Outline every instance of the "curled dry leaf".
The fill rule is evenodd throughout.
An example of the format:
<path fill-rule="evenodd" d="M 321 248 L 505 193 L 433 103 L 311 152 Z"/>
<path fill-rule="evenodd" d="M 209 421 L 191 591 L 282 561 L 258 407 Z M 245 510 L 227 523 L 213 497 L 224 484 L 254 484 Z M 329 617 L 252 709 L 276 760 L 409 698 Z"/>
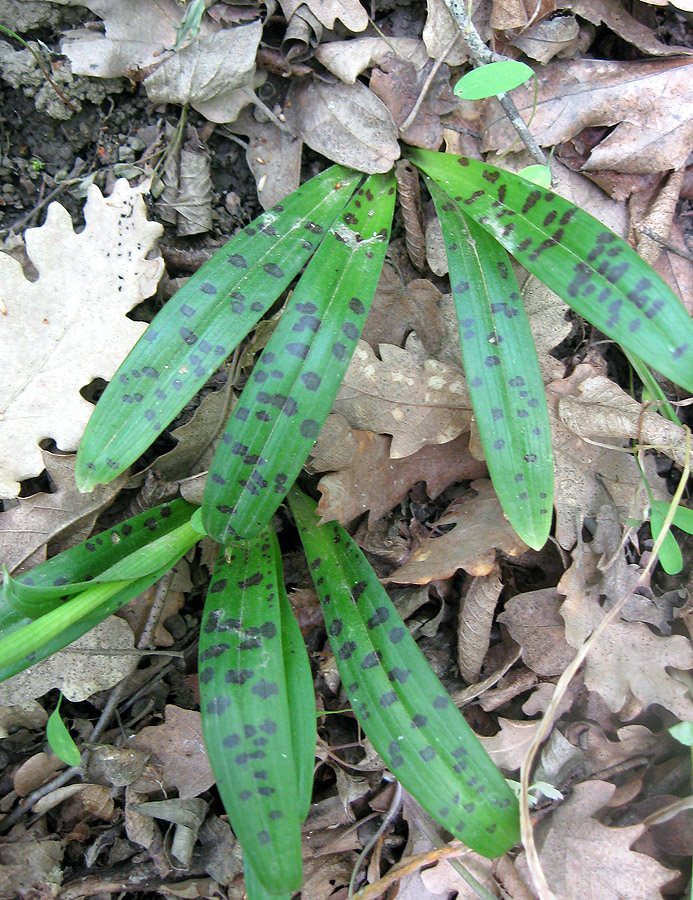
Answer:
<path fill-rule="evenodd" d="M 658 40 L 654 31 L 642 24 L 630 14 L 620 0 L 571 0 L 570 7 L 573 13 L 597 26 L 603 24 L 620 37 L 644 53 L 653 56 L 672 56 L 691 55 L 693 51 L 688 47 L 665 44 Z"/>
<path fill-rule="evenodd" d="M 541 146 L 551 146 L 569 139 L 589 126 L 616 126 L 593 150 L 584 166 L 584 170 L 612 169 L 628 173 L 662 172 L 682 166 L 688 157 L 693 139 L 693 60 L 675 59 L 635 62 L 583 60 L 548 64 L 540 73 L 536 111 L 532 123 L 532 134 Z M 515 133 L 497 103 L 486 102 L 482 150 L 506 149 L 515 138 Z M 513 98 L 524 118 L 528 119 L 534 106 L 534 86 L 522 86 L 513 93 Z"/>
<path fill-rule="evenodd" d="M 0 434 L 0 497 L 16 497 L 22 479 L 38 475 L 45 466 L 38 442 L 52 437 L 61 450 L 75 451 L 93 408 L 78 392 L 98 376 L 108 381 L 146 327 L 145 323 L 132 321 L 125 316 L 137 304 L 154 293 L 163 268 L 162 258 L 147 259 L 163 227 L 147 220 L 141 189 L 133 189 L 121 178 L 106 199 L 94 184 L 89 189 L 85 209 L 86 227 L 76 235 L 68 212 L 58 203 L 50 204 L 44 225 L 26 231 L 27 253 L 40 274 L 35 282 L 28 281 L 16 260 L 0 253 L 0 295 L 7 312 L 0 319 L 0 340 L 3 350 L 0 366 L 0 411 L 3 419 Z"/>
<path fill-rule="evenodd" d="M 390 456 L 397 458 L 408 456 L 427 444 L 449 442 L 468 429 L 471 418 L 471 405 L 462 371 L 432 359 L 423 359 L 417 353 L 389 344 L 379 345 L 380 360 L 365 341 L 359 341 L 332 410 L 346 417 L 353 427 L 393 435 Z"/>
<path fill-rule="evenodd" d="M 464 679 L 471 685 L 477 682 L 490 642 L 490 634 L 496 607 L 503 585 L 500 575 L 500 570 L 496 569 L 487 575 L 473 578 L 465 594 L 459 617 L 457 637 L 457 652 L 459 668 Z"/>
<path fill-rule="evenodd" d="M 533 721 L 515 721 L 500 717 L 498 721 L 501 729 L 497 734 L 491 737 L 478 736 L 484 748 L 496 765 L 504 770 L 511 771 L 519 770 L 541 723 L 539 720 Z"/>
<path fill-rule="evenodd" d="M 504 514 L 489 480 L 476 480 L 470 486 L 477 492 L 475 496 L 466 495 L 453 502 L 436 524 L 437 528 L 454 523 L 454 528 L 440 535 L 430 534 L 412 554 L 407 562 L 388 577 L 389 581 L 401 584 L 426 584 L 434 580 L 449 578 L 460 568 L 473 576 L 487 575 L 494 569 L 496 560 L 496 549 L 509 556 L 520 556 L 527 550 L 527 546 L 515 533 Z"/>
<path fill-rule="evenodd" d="M 426 481 L 428 495 L 433 499 L 454 482 L 479 477 L 485 473 L 485 465 L 474 459 L 468 451 L 468 435 L 462 435 L 453 441 L 440 445 L 428 445 L 404 459 L 391 459 L 390 454 L 390 439 L 382 435 L 361 431 L 352 431 L 351 435 L 356 444 L 355 453 L 349 465 L 337 473 L 324 476 L 317 486 L 322 495 L 318 507 L 323 521 L 336 521 L 345 526 L 369 509 L 369 528 L 405 497 L 413 485 L 419 481 Z"/>
<path fill-rule="evenodd" d="M 175 226 L 178 235 L 187 236 L 209 231 L 212 226 L 211 208 L 212 192 L 209 157 L 199 149 L 191 149 L 183 147 L 178 154 L 170 154 L 166 157 L 164 180 L 165 188 L 157 204 L 157 212 L 164 221 Z"/>
<path fill-rule="evenodd" d="M 388 172 L 400 154 L 397 129 L 387 108 L 369 89 L 359 82 L 350 85 L 305 79 L 293 83 L 288 92 L 285 113 L 288 124 L 308 146 L 335 162 L 371 174 Z"/>

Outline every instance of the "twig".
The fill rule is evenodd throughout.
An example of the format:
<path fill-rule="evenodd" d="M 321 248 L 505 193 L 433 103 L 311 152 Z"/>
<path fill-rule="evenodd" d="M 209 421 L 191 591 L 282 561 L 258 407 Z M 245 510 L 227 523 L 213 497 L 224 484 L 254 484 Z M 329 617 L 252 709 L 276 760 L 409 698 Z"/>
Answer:
<path fill-rule="evenodd" d="M 349 884 L 348 897 L 353 898 L 354 887 L 357 876 L 363 862 L 367 855 L 377 842 L 398 813 L 402 803 L 402 787 L 399 781 L 396 781 L 396 785 L 395 792 L 389 807 L 379 827 L 376 832 L 368 842 L 361 852 L 354 866 Z"/>
<path fill-rule="evenodd" d="M 670 252 L 690 262 L 693 262 L 693 253 L 687 250 L 676 246 L 670 241 L 666 239 L 647 226 L 641 225 L 635 226 L 635 230 L 649 238 Z"/>
<path fill-rule="evenodd" d="M 558 708 L 572 679 L 578 671 L 589 653 L 637 590 L 647 582 L 657 561 L 660 548 L 671 526 L 674 516 L 687 484 L 690 473 L 690 455 L 691 433 L 686 428 L 686 459 L 678 486 L 671 502 L 670 507 L 647 564 L 636 581 L 605 616 L 591 635 L 583 644 L 570 664 L 561 675 L 534 739 L 522 764 L 520 772 L 520 801 L 521 833 L 529 870 L 540 900 L 555 900 L 555 896 L 550 889 L 541 865 L 535 843 L 528 802 L 530 776 L 538 750 L 549 733 L 558 714 Z"/>
<path fill-rule="evenodd" d="M 461 30 L 463 39 L 472 59 L 477 66 L 507 60 L 507 57 L 492 52 L 484 43 L 473 24 L 464 0 L 443 0 Z M 502 108 L 510 122 L 532 157 L 537 163 L 544 166 L 548 165 L 547 158 L 522 119 L 513 101 L 506 92 L 496 95 Z"/>

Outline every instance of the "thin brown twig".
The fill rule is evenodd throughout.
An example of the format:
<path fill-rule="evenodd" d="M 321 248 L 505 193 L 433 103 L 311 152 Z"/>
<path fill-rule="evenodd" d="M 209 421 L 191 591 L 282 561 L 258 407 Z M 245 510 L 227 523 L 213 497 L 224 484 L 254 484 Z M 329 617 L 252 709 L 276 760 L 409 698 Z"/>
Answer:
<path fill-rule="evenodd" d="M 477 66 L 488 64 L 492 62 L 505 61 L 509 58 L 492 52 L 483 41 L 472 22 L 466 5 L 465 0 L 443 0 L 458 25 L 470 56 Z M 540 165 L 547 166 L 548 162 L 544 153 L 530 132 L 513 101 L 506 92 L 495 95 L 507 117 L 533 159 Z"/>
<path fill-rule="evenodd" d="M 413 123 L 430 88 L 437 73 L 447 57 L 455 45 L 460 39 L 460 35 L 456 34 L 440 56 L 435 60 L 430 72 L 428 74 L 415 103 L 405 120 L 399 128 L 401 134 L 405 132 Z"/>

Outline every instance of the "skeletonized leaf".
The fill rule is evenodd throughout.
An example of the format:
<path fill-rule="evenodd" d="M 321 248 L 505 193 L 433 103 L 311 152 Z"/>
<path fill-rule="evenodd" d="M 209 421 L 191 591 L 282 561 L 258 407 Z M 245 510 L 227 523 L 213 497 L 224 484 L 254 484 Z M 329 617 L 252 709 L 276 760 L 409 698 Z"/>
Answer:
<path fill-rule="evenodd" d="M 276 300 L 316 248 L 361 177 L 334 166 L 302 186 L 281 204 L 257 218 L 212 257 L 160 311 L 107 387 L 91 417 L 77 456 L 76 477 L 80 490 L 90 490 L 96 483 L 109 481 L 136 459 L 158 436 Z"/>
<path fill-rule="evenodd" d="M 414 641 L 370 565 L 347 532 L 335 523 L 318 527 L 315 504 L 294 488 L 289 498 L 323 610 L 333 652 L 349 701 L 367 736 L 400 782 L 437 821 L 477 852 L 490 857 L 500 855 L 517 841 L 519 834 L 517 803 L 500 772 L 491 762 L 457 708 L 453 704 Z"/>
<path fill-rule="evenodd" d="M 221 544 L 239 537 L 250 540 L 267 523 L 298 474 L 326 418 L 353 353 L 370 306 L 383 263 L 394 206 L 394 178 L 390 176 L 370 176 L 327 234 L 300 280 L 235 407 L 212 464 L 203 499 L 202 514 L 207 533 Z"/>
<path fill-rule="evenodd" d="M 525 267 L 567 302 L 583 317 L 666 376 L 689 390 L 693 390 L 693 323 L 688 312 L 659 276 L 624 242 L 595 219 L 561 197 L 500 169 L 468 158 L 411 149 L 409 156 L 459 207 L 466 216 L 475 220 Z"/>

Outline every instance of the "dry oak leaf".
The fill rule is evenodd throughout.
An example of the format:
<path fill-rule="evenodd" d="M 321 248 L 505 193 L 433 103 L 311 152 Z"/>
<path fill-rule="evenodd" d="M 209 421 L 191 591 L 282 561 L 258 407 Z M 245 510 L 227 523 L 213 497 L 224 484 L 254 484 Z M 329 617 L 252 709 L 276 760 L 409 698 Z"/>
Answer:
<path fill-rule="evenodd" d="M 43 696 L 49 690 L 58 688 L 69 701 L 81 702 L 99 691 L 113 687 L 136 668 L 140 654 L 133 652 L 134 636 L 128 624 L 117 616 L 111 616 L 63 650 L 8 679 L 0 685 L 0 705 L 24 704 L 27 700 Z"/>
<path fill-rule="evenodd" d="M 317 20 L 328 30 L 334 30 L 335 22 L 338 18 L 349 31 L 357 33 L 365 30 L 368 25 L 368 14 L 358 0 L 279 0 L 285 17 L 289 21 L 298 8 L 305 3 Z"/>
<path fill-rule="evenodd" d="M 506 603 L 504 611 L 498 616 L 498 621 L 505 625 L 514 641 L 521 646 L 523 662 L 536 673 L 543 676 L 561 675 L 575 655 L 575 651 L 566 641 L 564 636 L 565 625 L 559 613 L 559 609 L 562 599 L 553 587 L 518 594 Z"/>
<path fill-rule="evenodd" d="M 512 528 L 504 514 L 490 481 L 485 478 L 472 482 L 471 487 L 477 492 L 475 496 L 466 495 L 454 501 L 436 523 L 436 528 L 454 523 L 454 528 L 438 536 L 428 535 L 413 553 L 405 564 L 390 575 L 388 581 L 403 584 L 426 584 L 434 580 L 450 578 L 460 568 L 474 576 L 487 575 L 495 568 L 497 550 L 509 556 L 521 556 L 528 548 Z"/>
<path fill-rule="evenodd" d="M 517 721 L 499 717 L 498 721 L 501 729 L 497 734 L 491 737 L 477 736 L 482 745 L 493 761 L 499 768 L 509 771 L 516 771 L 521 767 L 530 746 L 541 724 L 541 720 L 529 721 Z"/>
<path fill-rule="evenodd" d="M 62 451 L 75 451 L 93 408 L 78 392 L 95 378 L 109 379 L 147 326 L 125 317 L 133 307 L 154 293 L 163 269 L 162 258 L 146 259 L 163 229 L 159 224 L 147 221 L 141 189 L 131 189 L 126 180 L 119 179 L 109 197 L 104 198 L 96 185 L 90 186 L 85 207 L 86 226 L 76 235 L 68 212 L 58 203 L 49 204 L 45 225 L 26 231 L 27 254 L 40 274 L 35 282 L 28 281 L 16 260 L 0 253 L 0 297 L 7 311 L 0 319 L 0 343 L 3 347 L 0 374 L 0 498 L 16 497 L 20 480 L 38 475 L 45 468 L 38 442 L 51 437 Z"/>
<path fill-rule="evenodd" d="M 567 140 L 589 126 L 616 126 L 592 151 L 583 170 L 613 169 L 619 172 L 643 174 L 682 167 L 688 157 L 693 138 L 693 61 L 689 59 L 673 59 L 631 62 L 611 62 L 583 59 L 574 61 L 549 63 L 540 73 L 535 114 L 532 119 L 532 133 L 541 146 L 551 146 Z M 496 101 L 485 105 L 483 151 L 508 147 L 516 135 Z M 531 114 L 535 103 L 534 88 L 519 87 L 513 94 L 516 105 L 526 120 Z"/>
<path fill-rule="evenodd" d="M 693 668 L 693 647 L 690 640 L 682 635 L 659 637 L 646 624 L 616 620 L 609 625 L 586 659 L 584 674 L 585 686 L 600 695 L 612 712 L 619 713 L 633 695 L 645 708 L 654 703 L 663 706 L 683 721 L 693 719 L 693 704 L 686 685 L 668 672 L 668 668 L 686 670 Z M 577 650 L 598 626 L 606 614 L 597 600 L 580 594 L 569 594 L 559 611 L 566 624 L 565 634 L 567 642 Z"/>
<path fill-rule="evenodd" d="M 201 714 L 196 711 L 179 708 L 173 705 L 167 705 L 165 709 L 165 724 L 145 727 L 132 741 L 132 745 L 138 749 L 150 751 L 163 767 L 161 786 L 167 789 L 173 787 L 177 788 L 181 799 L 190 799 L 198 796 L 211 787 L 215 782 L 206 751 L 202 733 Z"/>
<path fill-rule="evenodd" d="M 70 59 L 73 73 L 107 78 L 130 75 L 138 70 L 145 76 L 143 80 L 148 97 L 155 103 L 188 104 L 213 122 L 232 122 L 243 107 L 251 101 L 255 72 L 255 58 L 262 32 L 262 23 L 258 21 L 232 28 L 224 28 L 207 17 L 203 18 L 198 35 L 192 42 L 175 53 L 169 52 L 176 42 L 176 31 L 185 10 L 176 0 L 155 0 L 145 3 L 134 0 L 77 0 L 105 20 L 105 34 L 89 29 L 82 29 L 69 33 L 62 42 L 61 50 Z"/>
<path fill-rule="evenodd" d="M 62 456 L 41 451 L 54 489 L 52 493 L 42 493 L 14 502 L 18 503 L 0 514 L 0 560 L 11 574 L 17 575 L 45 561 L 47 542 L 59 539 L 62 551 L 84 540 L 89 536 L 100 511 L 109 504 L 128 478 L 125 473 L 106 485 L 98 485 L 91 493 L 80 493 L 75 485 L 75 455 Z"/>
<path fill-rule="evenodd" d="M 429 59 L 422 41 L 413 38 L 389 37 L 387 40 L 381 37 L 363 37 L 345 41 L 333 41 L 320 44 L 315 50 L 315 58 L 344 83 L 351 84 L 369 67 L 378 65 L 394 51 L 402 58 L 411 61 L 417 69 L 423 67 Z"/>
<path fill-rule="evenodd" d="M 355 453 L 349 465 L 338 472 L 324 476 L 317 486 L 322 495 L 317 507 L 323 522 L 336 521 L 345 526 L 369 509 L 369 528 L 404 498 L 415 483 L 425 480 L 428 496 L 434 499 L 447 487 L 454 482 L 482 477 L 487 468 L 471 456 L 468 446 L 468 435 L 462 435 L 453 441 L 440 445 L 427 445 L 415 453 L 402 459 L 390 458 L 390 437 L 358 430 L 350 432 L 357 443 Z"/>
<path fill-rule="evenodd" d="M 391 458 L 401 458 L 412 454 L 427 444 L 449 442 L 468 429 L 471 419 L 471 405 L 464 376 L 460 370 L 436 360 L 423 358 L 410 339 L 404 349 L 387 343 L 379 345 L 380 359 L 365 341 L 359 341 L 333 407 L 333 412 L 343 415 L 354 428 L 392 435 Z"/>
<path fill-rule="evenodd" d="M 536 827 L 536 840 L 543 869 L 551 889 L 563 900 L 661 900 L 660 889 L 677 874 L 647 855 L 631 851 L 630 847 L 645 831 L 644 824 L 621 828 L 610 828 L 601 824 L 593 815 L 606 806 L 615 789 L 614 785 L 600 781 L 587 781 L 574 787 L 572 795 Z"/>
<path fill-rule="evenodd" d="M 387 108 L 378 97 L 360 82 L 348 84 L 303 79 L 292 83 L 288 93 L 284 111 L 288 126 L 312 149 L 335 162 L 369 174 L 388 172 L 400 154 L 398 131 Z"/>

